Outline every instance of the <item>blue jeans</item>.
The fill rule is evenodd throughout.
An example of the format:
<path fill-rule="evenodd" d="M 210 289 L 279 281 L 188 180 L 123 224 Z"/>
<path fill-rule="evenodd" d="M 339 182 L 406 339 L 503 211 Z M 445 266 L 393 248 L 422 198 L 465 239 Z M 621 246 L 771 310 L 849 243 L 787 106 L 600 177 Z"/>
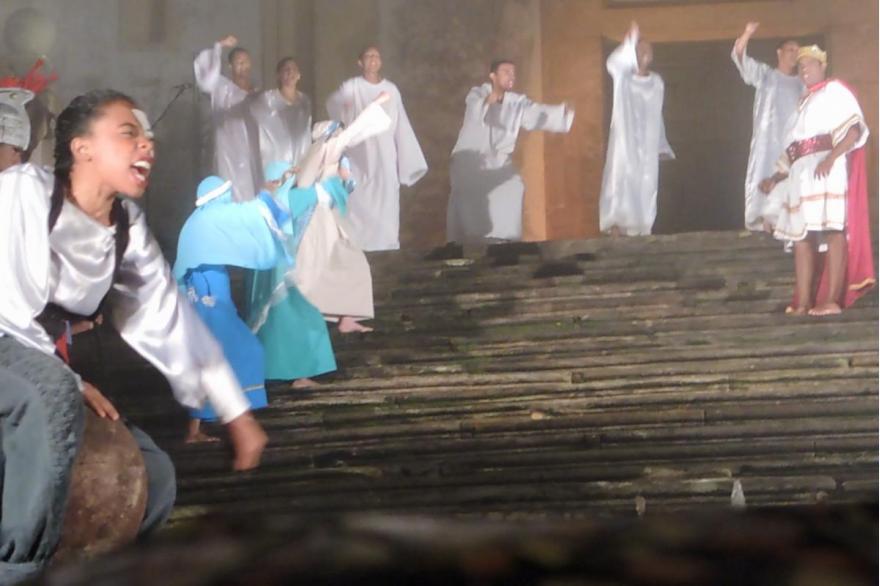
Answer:
<path fill-rule="evenodd" d="M 84 403 L 75 378 L 59 359 L 24 346 L 6 335 L 0 338 L 0 486 L 2 493 L 0 512 L 0 586 L 16 583 L 36 575 L 51 558 L 60 538 L 71 472 L 82 436 L 84 417 Z M 170 460 L 143 431 L 130 425 L 130 429 L 142 452 L 148 477 L 148 503 L 141 529 L 142 536 L 159 527 L 171 513 L 176 493 L 174 469 Z"/>

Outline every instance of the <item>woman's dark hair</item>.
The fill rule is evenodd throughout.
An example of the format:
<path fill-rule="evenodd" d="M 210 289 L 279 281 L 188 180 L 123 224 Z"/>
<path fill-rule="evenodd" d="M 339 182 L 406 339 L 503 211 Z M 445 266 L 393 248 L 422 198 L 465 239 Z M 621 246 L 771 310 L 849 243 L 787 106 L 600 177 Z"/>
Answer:
<path fill-rule="evenodd" d="M 101 116 L 105 107 L 113 103 L 122 102 L 134 107 L 135 103 L 133 99 L 123 93 L 110 89 L 89 91 L 73 99 L 57 118 L 55 126 L 54 169 L 55 181 L 52 196 L 49 223 L 50 229 L 54 224 L 60 211 L 66 191 L 70 189 L 70 175 L 73 164 L 73 154 L 71 150 L 71 143 L 73 139 L 87 134 L 93 121 Z"/>

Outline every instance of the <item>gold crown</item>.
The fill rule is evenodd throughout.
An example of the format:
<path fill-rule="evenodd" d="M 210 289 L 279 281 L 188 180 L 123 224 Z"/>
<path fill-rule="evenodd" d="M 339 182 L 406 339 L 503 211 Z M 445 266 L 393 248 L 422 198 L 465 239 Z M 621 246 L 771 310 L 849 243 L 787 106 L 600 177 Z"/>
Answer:
<path fill-rule="evenodd" d="M 815 58 L 823 64 L 827 64 L 827 53 L 818 47 L 820 46 L 813 44 L 815 45 L 805 46 L 800 48 L 797 55 L 797 59 L 798 61 L 804 58 Z"/>

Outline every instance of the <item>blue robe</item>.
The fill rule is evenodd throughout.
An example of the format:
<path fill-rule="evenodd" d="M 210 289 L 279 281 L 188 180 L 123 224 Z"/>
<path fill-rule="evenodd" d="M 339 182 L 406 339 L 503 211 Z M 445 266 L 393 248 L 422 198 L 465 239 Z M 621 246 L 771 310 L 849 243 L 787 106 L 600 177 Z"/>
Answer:
<path fill-rule="evenodd" d="M 225 355 L 243 390 L 252 410 L 266 407 L 268 403 L 265 385 L 264 351 L 261 343 L 239 316 L 231 296 L 229 275 L 225 265 L 201 265 L 196 269 L 186 272 L 183 282 L 189 298 L 197 312 L 222 347 Z M 200 409 L 190 411 L 191 417 L 202 420 L 216 420 L 217 416 L 209 402 Z"/>
<path fill-rule="evenodd" d="M 248 322 L 262 343 L 265 351 L 266 378 L 270 380 L 292 380 L 311 377 L 335 371 L 337 367 L 326 323 L 319 310 L 306 299 L 295 286 L 292 279 L 293 263 L 287 261 L 296 257 L 296 251 L 314 208 L 314 203 L 304 209 L 297 208 L 296 216 L 282 223 L 282 229 L 287 235 L 285 246 L 287 260 L 278 262 L 271 270 L 255 272 L 249 288 L 248 311 Z M 290 183 L 279 189 L 279 194 L 288 192 Z M 281 197 L 282 202 L 286 205 L 293 203 L 286 197 Z M 261 197 L 269 195 L 264 192 Z"/>
<path fill-rule="evenodd" d="M 280 232 L 276 235 L 278 221 L 285 221 L 284 213 L 274 203 L 263 198 L 243 203 L 234 203 L 229 196 L 221 196 L 194 210 L 182 228 L 178 244 L 178 253 L 174 268 L 174 275 L 204 322 L 220 344 L 227 359 L 253 410 L 267 406 L 264 355 L 261 343 L 239 316 L 232 299 L 227 266 L 235 266 L 248 269 L 265 269 L 288 261 L 280 241 Z M 190 409 L 191 417 L 203 420 L 213 420 L 218 417 L 209 403 L 198 409 Z"/>

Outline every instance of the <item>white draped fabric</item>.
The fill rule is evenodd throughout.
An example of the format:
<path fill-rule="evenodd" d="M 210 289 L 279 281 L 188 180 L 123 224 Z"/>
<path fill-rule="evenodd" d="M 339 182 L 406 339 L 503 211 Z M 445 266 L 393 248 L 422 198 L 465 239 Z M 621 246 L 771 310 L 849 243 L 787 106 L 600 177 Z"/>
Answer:
<path fill-rule="evenodd" d="M 365 254 L 353 239 L 350 219 L 351 205 L 344 217 L 339 209 L 331 208 L 331 199 L 320 182 L 338 176 L 340 158 L 347 149 L 389 132 L 392 121 L 380 104 L 370 104 L 345 128 L 326 139 L 317 139 L 301 163 L 302 168 L 297 177 L 297 186 L 301 188 L 316 187 L 318 201 L 297 251 L 294 278 L 297 288 L 330 321 L 347 316 L 357 319 L 371 319 L 374 315 L 371 271 Z"/>
<path fill-rule="evenodd" d="M 613 110 L 600 198 L 600 231 L 607 232 L 616 226 L 626 235 L 646 235 L 651 233 L 657 211 L 658 161 L 661 154 L 674 158 L 674 153 L 667 140 L 662 114 L 664 95 L 664 82 L 658 74 L 651 72 L 646 76 L 639 76 L 636 52 L 637 38 L 629 34 L 608 58 L 607 69 L 613 80 Z"/>
<path fill-rule="evenodd" d="M 763 230 L 763 220 L 762 215 L 766 197 L 759 189 L 760 182 L 774 173 L 777 160 L 785 148 L 784 137 L 787 121 L 794 112 L 805 89 L 803 83 L 797 75 L 787 75 L 775 68 L 751 58 L 744 50 L 741 60 L 733 50 L 731 57 L 745 83 L 756 88 L 753 109 L 753 130 L 745 182 L 745 227 L 750 230 Z"/>
<path fill-rule="evenodd" d="M 348 125 L 383 92 L 387 92 L 392 98 L 382 106 L 391 118 L 391 129 L 350 149 L 348 153 L 351 160 L 352 174 L 358 184 L 349 201 L 349 219 L 355 242 L 366 251 L 399 249 L 400 185 L 413 186 L 428 170 L 427 164 L 406 112 L 397 86 L 386 79 L 374 84 L 359 76 L 346 81 L 328 98 L 326 106 L 329 116 Z"/>
<path fill-rule="evenodd" d="M 266 165 L 275 162 L 288 162 L 292 165 L 298 164 L 311 145 L 311 100 L 304 94 L 298 91 L 297 100 L 293 103 L 288 102 L 277 88 L 260 93 L 250 104 L 251 115 L 258 128 L 260 163 L 260 169 L 265 169 Z"/>
<path fill-rule="evenodd" d="M 79 315 L 93 315 L 109 290 L 108 305 L 111 320 L 126 342 L 167 377 L 178 400 L 187 407 L 198 408 L 208 399 L 222 420 L 227 423 L 248 409 L 248 403 L 220 348 L 186 299 L 181 294 L 157 243 L 148 230 L 143 212 L 131 201 L 122 202 L 130 218 L 129 240 L 115 281 L 115 228 L 101 225 L 66 199 L 52 233 L 48 232 L 48 217 L 54 176 L 43 169 L 27 163 L 0 174 L 0 284 L 0 335 L 10 335 L 22 343 L 51 355 L 55 350 L 54 342 L 36 319 L 50 302 Z"/>
<path fill-rule="evenodd" d="M 836 158 L 829 174 L 824 177 L 815 177 L 816 166 L 829 155 L 827 150 L 806 155 L 791 163 L 785 152 L 777 161 L 777 170 L 788 174 L 788 178 L 778 183 L 769 195 L 763 214 L 773 226 L 776 239 L 794 241 L 805 239 L 808 231 L 843 230 L 846 225 L 846 196 L 848 188 L 847 156 Z M 786 145 L 823 135 L 830 135 L 833 145 L 840 143 L 853 125 L 860 127 L 860 135 L 852 149 L 859 148 L 866 143 L 869 133 L 862 111 L 854 95 L 840 82 L 832 80 L 819 89 L 809 92 L 800 103 L 795 115 L 789 119 L 784 141 Z"/>
<path fill-rule="evenodd" d="M 524 193 L 524 184 L 513 162 L 512 157 L 520 130 L 539 130 L 555 132 L 569 132 L 574 119 L 574 112 L 563 105 L 546 105 L 534 102 L 522 94 L 507 91 L 500 103 L 489 105 L 485 99 L 491 94 L 492 87 L 489 82 L 471 89 L 466 98 L 466 109 L 463 124 L 452 152 L 450 171 L 451 191 L 447 212 L 447 241 L 476 242 L 488 238 L 519 241 L 522 237 L 522 213 Z"/>
<path fill-rule="evenodd" d="M 248 104 L 253 96 L 222 75 L 222 46 L 217 42 L 212 48 L 206 49 L 199 53 L 194 62 L 195 77 L 199 88 L 210 96 L 212 119 L 214 126 L 214 149 L 215 171 L 217 175 L 233 182 L 233 198 L 237 201 L 247 201 L 254 198 L 262 182 L 262 173 L 258 158 L 256 129 L 249 115 Z"/>

